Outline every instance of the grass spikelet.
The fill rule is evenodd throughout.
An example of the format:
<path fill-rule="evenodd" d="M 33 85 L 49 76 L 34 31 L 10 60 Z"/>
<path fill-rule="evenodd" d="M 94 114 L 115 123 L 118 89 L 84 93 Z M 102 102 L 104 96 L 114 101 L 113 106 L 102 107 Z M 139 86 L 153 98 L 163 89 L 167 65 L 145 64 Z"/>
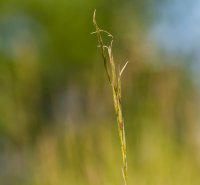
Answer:
<path fill-rule="evenodd" d="M 93 16 L 93 23 L 96 30 L 96 31 L 91 34 L 97 34 L 97 39 L 100 47 L 104 65 L 105 70 L 110 84 L 112 89 L 113 98 L 114 106 L 116 114 L 117 121 L 121 147 L 122 159 L 123 162 L 122 173 L 124 181 L 124 185 L 127 185 L 127 151 L 126 144 L 125 129 L 123 116 L 122 112 L 121 95 L 121 78 L 122 74 L 128 63 L 128 61 L 121 70 L 117 71 L 116 70 L 116 66 L 114 60 L 112 47 L 113 43 L 113 36 L 108 32 L 99 28 L 96 21 L 96 11 L 95 9 Z M 111 38 L 111 42 L 110 42 L 109 46 L 105 46 L 101 34 L 102 33 L 108 34 L 106 35 Z"/>

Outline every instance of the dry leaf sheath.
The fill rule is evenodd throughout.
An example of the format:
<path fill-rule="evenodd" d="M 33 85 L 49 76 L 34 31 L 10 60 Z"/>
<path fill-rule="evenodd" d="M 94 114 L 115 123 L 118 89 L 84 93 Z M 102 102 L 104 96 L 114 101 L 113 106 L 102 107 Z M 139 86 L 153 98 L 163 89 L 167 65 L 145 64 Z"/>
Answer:
<path fill-rule="evenodd" d="M 116 68 L 113 56 L 112 48 L 113 40 L 113 36 L 108 32 L 99 28 L 96 22 L 96 11 L 94 11 L 93 19 L 93 23 L 95 27 L 96 31 L 91 34 L 95 34 L 94 33 L 98 36 L 97 37 L 103 60 L 106 73 L 112 89 L 114 105 L 115 110 L 117 119 L 119 135 L 120 139 L 122 156 L 123 162 L 122 172 L 124 181 L 124 185 L 127 185 L 127 156 L 126 141 L 125 134 L 124 121 L 122 112 L 121 95 L 121 76 L 128 62 L 126 63 L 122 69 L 123 70 L 116 71 Z M 101 35 L 102 32 L 106 33 L 111 39 L 109 46 L 105 46 L 102 38 Z"/>

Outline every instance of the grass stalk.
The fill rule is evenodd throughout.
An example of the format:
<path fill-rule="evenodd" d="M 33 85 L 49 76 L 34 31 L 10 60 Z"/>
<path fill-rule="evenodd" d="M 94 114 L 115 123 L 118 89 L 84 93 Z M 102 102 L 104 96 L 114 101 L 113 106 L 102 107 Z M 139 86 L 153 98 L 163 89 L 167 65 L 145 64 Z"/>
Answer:
<path fill-rule="evenodd" d="M 95 27 L 96 31 L 91 34 L 97 34 L 97 39 L 100 47 L 103 60 L 104 66 L 110 85 L 111 85 L 113 98 L 114 105 L 117 121 L 121 147 L 122 159 L 123 162 L 122 173 L 124 181 L 124 185 L 127 185 L 127 153 L 126 142 L 125 129 L 123 115 L 122 111 L 121 94 L 121 77 L 124 70 L 128 62 L 127 62 L 121 70 L 119 69 L 117 72 L 116 67 L 114 60 L 112 47 L 113 43 L 113 36 L 108 32 L 99 28 L 96 21 L 96 11 L 95 9 L 93 16 L 93 23 Z M 102 38 L 101 33 L 103 33 L 107 34 L 107 36 L 111 38 L 111 41 L 108 47 L 105 45 Z"/>

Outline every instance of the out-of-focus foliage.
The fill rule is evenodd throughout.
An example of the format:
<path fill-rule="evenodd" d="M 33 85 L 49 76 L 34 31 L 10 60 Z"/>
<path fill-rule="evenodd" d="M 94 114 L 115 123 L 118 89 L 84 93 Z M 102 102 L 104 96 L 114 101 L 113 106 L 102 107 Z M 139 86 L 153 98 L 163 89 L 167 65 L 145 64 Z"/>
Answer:
<path fill-rule="evenodd" d="M 182 55 L 170 56 L 164 54 L 148 36 L 152 25 L 157 20 L 153 11 L 160 1 L 153 0 L 143 1 L 139 0 L 127 1 L 73 0 L 75 1 L 33 0 L 27 1 L 1 0 L 0 5 L 0 184 L 9 185 L 21 184 L 28 185 L 67 185 L 122 184 L 120 150 L 117 134 L 117 128 L 112 105 L 112 99 L 95 37 L 89 34 L 94 30 L 92 23 L 93 10 L 97 8 L 97 19 L 101 27 L 106 29 L 114 35 L 115 60 L 122 66 L 129 59 L 129 63 L 122 80 L 123 88 L 123 106 L 126 128 L 128 147 L 129 184 L 142 185 L 146 184 L 195 185 L 200 183 L 198 175 L 199 167 L 199 146 L 198 103 L 199 97 L 188 70 L 190 57 L 186 58 Z"/>

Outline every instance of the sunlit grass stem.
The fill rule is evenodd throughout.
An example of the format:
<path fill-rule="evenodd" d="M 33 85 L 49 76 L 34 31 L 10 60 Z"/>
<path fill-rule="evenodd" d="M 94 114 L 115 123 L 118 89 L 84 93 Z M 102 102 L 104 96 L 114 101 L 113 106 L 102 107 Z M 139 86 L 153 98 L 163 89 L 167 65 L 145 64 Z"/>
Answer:
<path fill-rule="evenodd" d="M 127 185 L 127 153 L 126 144 L 125 129 L 123 116 L 122 112 L 121 93 L 121 77 L 124 70 L 128 62 L 126 63 L 122 69 L 117 71 L 116 68 L 114 60 L 112 48 L 113 40 L 113 36 L 108 32 L 99 28 L 96 21 L 96 12 L 95 10 L 93 17 L 93 23 L 95 27 L 96 31 L 92 33 L 92 34 L 96 33 L 98 41 L 102 56 L 104 64 L 104 66 L 108 79 L 112 89 L 113 98 L 116 115 L 118 126 L 119 138 L 120 136 L 121 150 L 123 163 L 122 172 L 124 181 L 124 185 Z M 109 46 L 106 46 L 103 41 L 101 34 L 102 32 L 106 33 L 111 39 Z"/>

